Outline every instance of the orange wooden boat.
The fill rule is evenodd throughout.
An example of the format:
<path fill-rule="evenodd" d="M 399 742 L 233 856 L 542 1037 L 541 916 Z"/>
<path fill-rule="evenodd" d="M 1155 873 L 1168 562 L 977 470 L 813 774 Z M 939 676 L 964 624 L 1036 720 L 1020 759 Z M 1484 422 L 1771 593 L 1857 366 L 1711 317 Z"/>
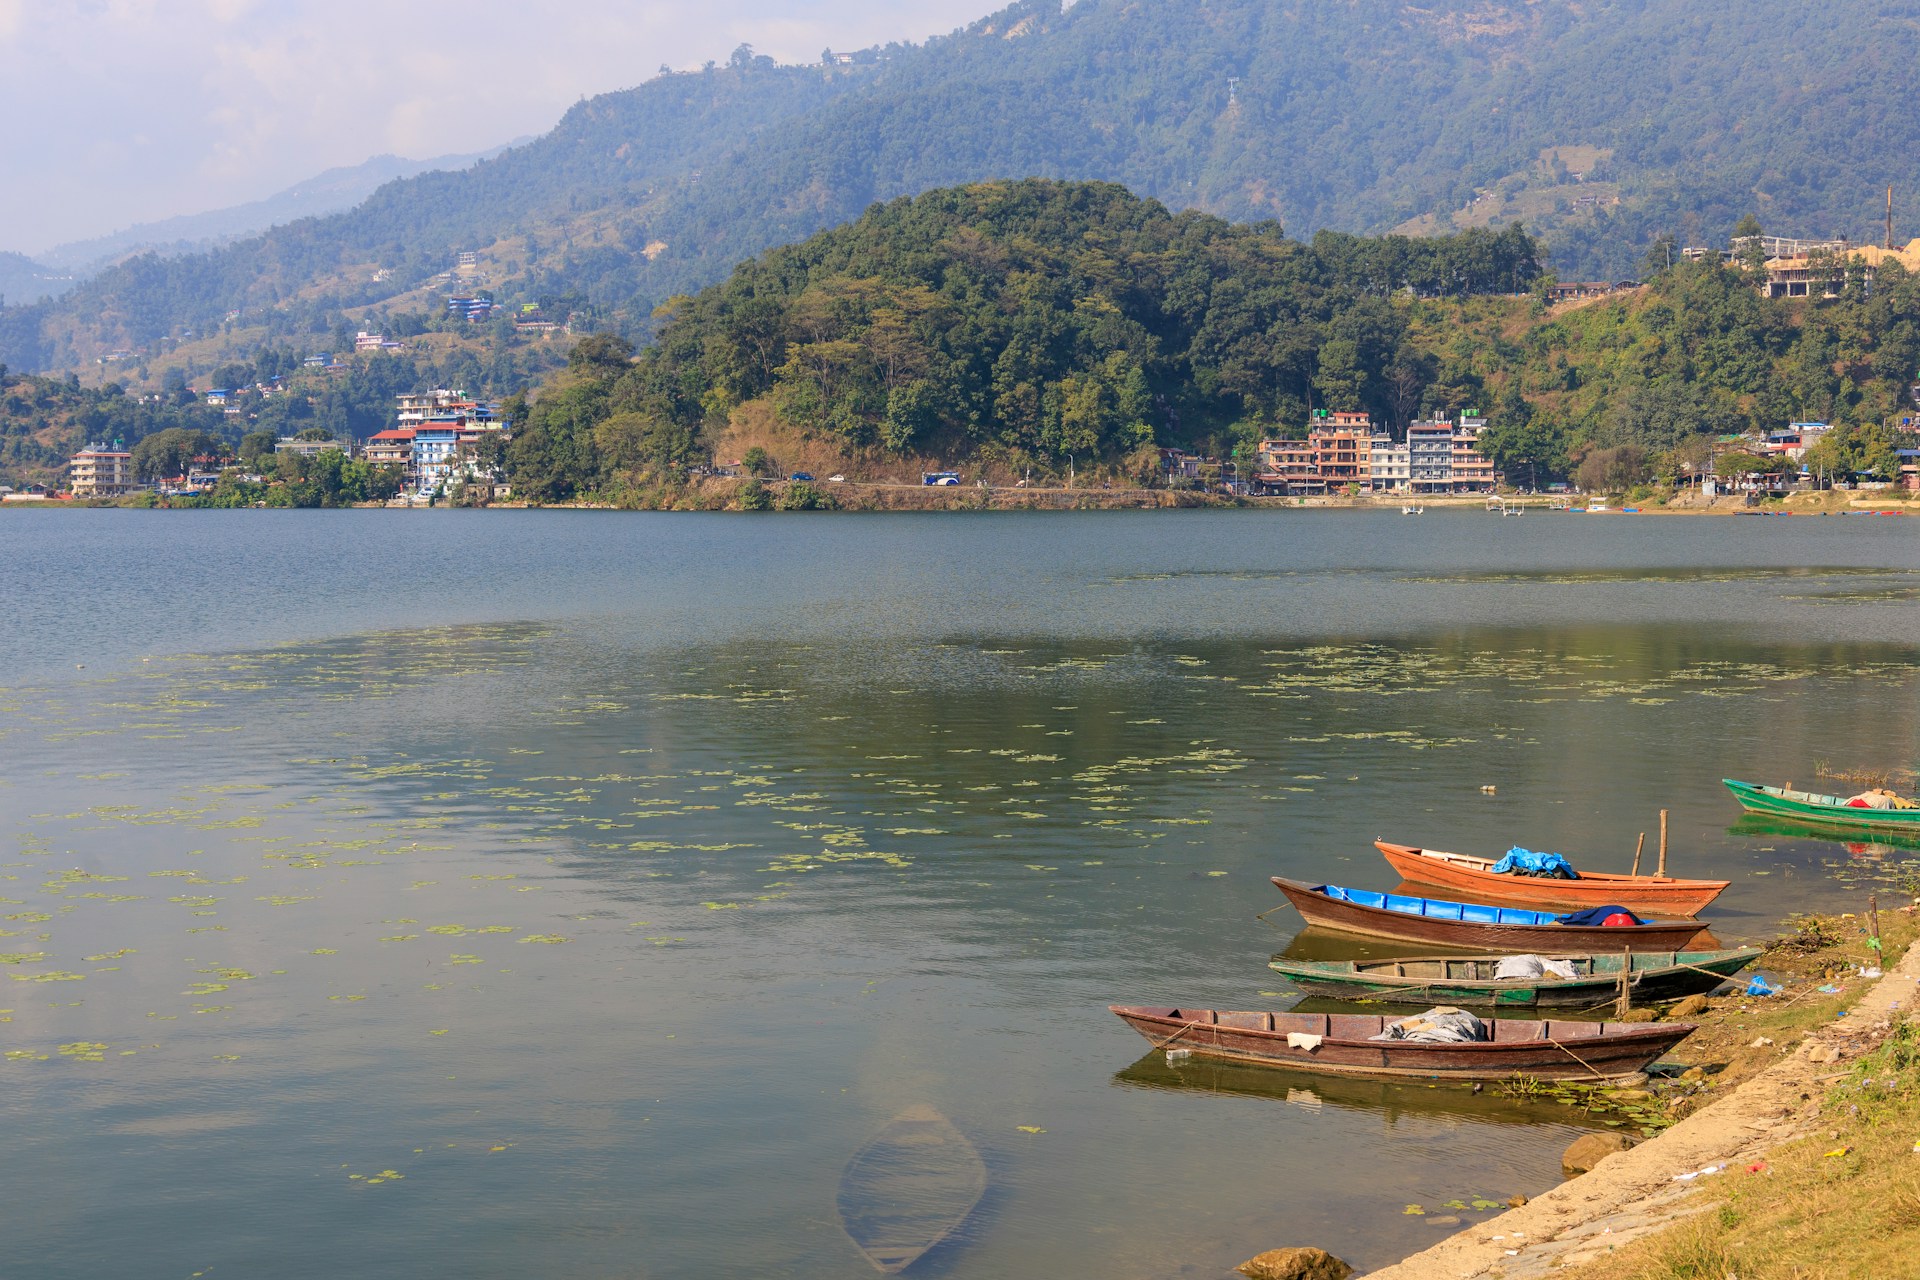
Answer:
<path fill-rule="evenodd" d="M 1378 841 L 1375 845 L 1407 882 L 1459 891 L 1477 900 L 1573 907 L 1590 907 L 1616 904 L 1652 914 L 1694 917 L 1717 897 L 1731 882 L 1626 875 L 1581 871 L 1577 880 L 1491 873 L 1497 860 Z"/>

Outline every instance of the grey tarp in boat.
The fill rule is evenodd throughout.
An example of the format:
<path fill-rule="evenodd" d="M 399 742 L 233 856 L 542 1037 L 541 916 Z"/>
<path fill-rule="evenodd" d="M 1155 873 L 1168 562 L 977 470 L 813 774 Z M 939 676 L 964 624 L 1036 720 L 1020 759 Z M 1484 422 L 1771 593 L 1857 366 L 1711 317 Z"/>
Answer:
<path fill-rule="evenodd" d="M 1382 1032 L 1369 1038 L 1373 1040 L 1401 1040 L 1417 1043 L 1453 1043 L 1482 1042 L 1491 1039 L 1481 1019 L 1459 1008 L 1442 1006 L 1430 1009 L 1423 1013 L 1388 1024 Z"/>

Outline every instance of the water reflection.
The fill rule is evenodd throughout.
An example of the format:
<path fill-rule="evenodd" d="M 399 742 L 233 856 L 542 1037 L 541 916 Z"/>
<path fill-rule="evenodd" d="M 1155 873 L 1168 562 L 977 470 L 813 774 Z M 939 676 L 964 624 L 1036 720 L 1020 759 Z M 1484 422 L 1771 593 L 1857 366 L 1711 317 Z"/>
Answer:
<path fill-rule="evenodd" d="M 1318 1074 L 1282 1067 L 1255 1067 L 1227 1063 L 1195 1056 L 1171 1065 L 1165 1053 L 1155 1050 L 1113 1075 L 1114 1084 L 1131 1088 L 1261 1098 L 1312 1111 L 1328 1107 L 1363 1113 L 1389 1131 L 1410 1118 L 1459 1120 L 1498 1125 L 1567 1125 L 1597 1129 L 1607 1127 L 1605 1114 L 1513 1095 L 1493 1084 L 1478 1089 L 1461 1082 L 1420 1084 Z M 1327 1012 L 1353 1012 L 1354 1005 L 1325 1001 Z M 1392 1007 L 1365 1001 L 1366 1013 L 1388 1013 Z"/>

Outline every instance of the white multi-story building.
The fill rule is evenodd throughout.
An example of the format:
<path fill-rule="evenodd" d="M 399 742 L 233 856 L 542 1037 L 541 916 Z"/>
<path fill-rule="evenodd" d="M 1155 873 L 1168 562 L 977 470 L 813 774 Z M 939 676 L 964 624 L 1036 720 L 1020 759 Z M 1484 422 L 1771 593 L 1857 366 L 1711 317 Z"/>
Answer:
<path fill-rule="evenodd" d="M 1376 492 L 1403 492 L 1408 488 L 1410 481 L 1410 453 L 1407 444 L 1395 444 L 1389 435 L 1380 433 L 1373 436 L 1369 453 L 1370 490 Z"/>
<path fill-rule="evenodd" d="M 131 463 L 131 452 L 119 440 L 109 444 L 97 443 L 89 445 L 70 460 L 71 492 L 77 497 L 104 497 L 124 494 L 135 487 Z"/>

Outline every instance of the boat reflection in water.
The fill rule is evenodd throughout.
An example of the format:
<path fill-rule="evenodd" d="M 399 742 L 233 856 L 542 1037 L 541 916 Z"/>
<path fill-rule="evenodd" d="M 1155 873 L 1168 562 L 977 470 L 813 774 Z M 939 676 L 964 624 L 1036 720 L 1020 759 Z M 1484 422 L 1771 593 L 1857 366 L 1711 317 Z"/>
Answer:
<path fill-rule="evenodd" d="M 1608 1127 L 1606 1115 L 1545 1100 L 1512 1096 L 1493 1083 L 1477 1091 L 1464 1082 L 1404 1083 L 1371 1078 L 1332 1076 L 1277 1067 L 1247 1066 L 1193 1056 L 1170 1065 L 1164 1052 L 1155 1050 L 1114 1075 L 1113 1083 L 1121 1087 L 1263 1098 L 1312 1111 L 1326 1107 L 1379 1114 L 1390 1127 L 1404 1119 L 1417 1118 L 1533 1126 L 1546 1123 L 1596 1129 Z"/>
<path fill-rule="evenodd" d="M 1726 830 L 1728 835 L 1744 838 L 1769 838 L 1805 841 L 1840 849 L 1853 861 L 1881 861 L 1891 857 L 1920 850 L 1920 837 L 1896 832 L 1875 831 L 1870 838 L 1838 839 L 1840 834 L 1832 829 L 1777 816 L 1748 814 L 1743 816 Z"/>

